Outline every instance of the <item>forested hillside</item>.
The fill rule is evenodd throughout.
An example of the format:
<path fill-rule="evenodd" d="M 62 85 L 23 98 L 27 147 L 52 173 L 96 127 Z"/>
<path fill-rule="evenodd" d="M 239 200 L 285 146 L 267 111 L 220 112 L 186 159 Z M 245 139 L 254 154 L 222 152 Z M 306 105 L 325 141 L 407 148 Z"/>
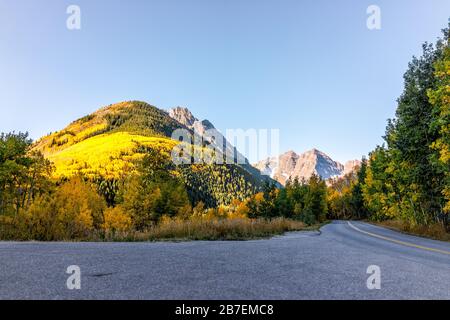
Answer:
<path fill-rule="evenodd" d="M 40 152 L 56 166 L 53 176 L 59 179 L 66 179 L 78 174 L 84 177 L 96 182 L 100 191 L 105 197 L 110 205 L 114 204 L 118 186 L 125 176 L 136 173 L 135 166 L 151 149 L 168 155 L 177 142 L 170 138 L 173 131 L 179 128 L 187 129 L 184 125 L 171 118 L 166 112 L 143 102 L 133 101 L 115 104 L 105 107 L 92 114 L 75 121 L 64 129 L 44 137 L 35 143 L 32 149 Z M 263 182 L 268 177 L 263 177 L 252 168 L 233 164 L 231 165 L 191 165 L 173 168 L 174 174 L 179 174 L 186 186 L 191 200 L 194 205 L 201 200 L 208 207 L 228 203 L 235 198 L 242 200 L 260 190 Z"/>

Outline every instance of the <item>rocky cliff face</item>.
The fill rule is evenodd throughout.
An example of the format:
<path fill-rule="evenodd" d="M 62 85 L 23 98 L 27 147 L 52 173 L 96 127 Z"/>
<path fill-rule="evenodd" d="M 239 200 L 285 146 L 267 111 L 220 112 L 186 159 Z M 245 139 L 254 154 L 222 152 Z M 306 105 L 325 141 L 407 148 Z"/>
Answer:
<path fill-rule="evenodd" d="M 290 179 L 298 178 L 300 180 L 304 179 L 307 180 L 314 174 L 321 176 L 325 180 L 336 177 L 342 176 L 353 171 L 356 167 L 360 165 L 360 161 L 356 160 L 347 161 L 345 165 L 333 160 L 326 154 L 316 149 L 313 149 L 297 155 L 293 150 L 280 155 L 277 163 L 276 158 L 271 158 L 261 161 L 254 165 L 258 169 L 264 174 L 268 175 L 279 182 L 283 185 Z"/>
<path fill-rule="evenodd" d="M 344 170 L 343 175 L 349 174 L 350 173 L 354 171 L 361 166 L 361 161 L 359 160 L 348 160 L 344 165 Z"/>
<path fill-rule="evenodd" d="M 177 107 L 169 110 L 168 113 L 170 117 L 183 124 L 188 128 L 192 130 L 197 134 L 203 137 L 204 141 L 208 142 L 212 146 L 222 151 L 222 153 L 227 155 L 231 159 L 240 159 L 241 162 L 238 164 L 244 164 L 248 165 L 248 170 L 260 173 L 252 167 L 247 159 L 232 145 L 227 140 L 214 126 L 208 119 L 200 120 L 193 116 L 193 115 L 189 109 L 184 107 Z M 212 136 L 206 135 L 204 137 L 204 132 L 208 130 L 215 130 L 211 132 Z"/>
<path fill-rule="evenodd" d="M 170 117 L 189 128 L 192 128 L 194 124 L 198 119 L 194 117 L 192 113 L 187 108 L 181 107 L 175 107 L 177 108 L 173 108 L 168 111 Z"/>

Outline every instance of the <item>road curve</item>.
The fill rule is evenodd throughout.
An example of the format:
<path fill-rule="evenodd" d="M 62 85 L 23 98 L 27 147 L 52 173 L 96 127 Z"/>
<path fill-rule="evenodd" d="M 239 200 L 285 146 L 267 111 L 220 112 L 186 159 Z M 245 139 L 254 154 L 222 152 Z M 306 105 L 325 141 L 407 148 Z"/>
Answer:
<path fill-rule="evenodd" d="M 0 299 L 450 299 L 450 243 L 414 237 L 376 226 L 359 222 L 336 221 L 323 227 L 320 232 L 295 232 L 265 240 L 239 241 L 210 241 L 138 243 L 74 243 L 0 242 Z M 81 290 L 67 290 L 66 282 L 69 275 L 65 273 L 68 265 L 78 265 L 81 270 Z M 366 272 L 369 265 L 378 265 L 381 272 L 381 288 L 369 290 L 366 283 L 369 276 Z"/>

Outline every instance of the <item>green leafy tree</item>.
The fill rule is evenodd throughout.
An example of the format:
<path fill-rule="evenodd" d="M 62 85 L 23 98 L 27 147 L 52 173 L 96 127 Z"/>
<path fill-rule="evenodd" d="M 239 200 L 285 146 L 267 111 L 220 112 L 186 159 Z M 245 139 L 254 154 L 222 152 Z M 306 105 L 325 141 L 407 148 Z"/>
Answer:
<path fill-rule="evenodd" d="M 361 207 L 360 195 L 362 191 L 365 206 L 371 219 L 399 218 L 413 225 L 418 224 L 426 224 L 442 221 L 447 222 L 442 217 L 445 210 L 445 199 L 448 167 L 445 163 L 445 135 L 449 117 L 444 114 L 448 108 L 448 75 L 446 70 L 448 63 L 448 29 L 445 29 L 443 40 L 439 40 L 435 46 L 427 43 L 423 44 L 423 54 L 419 57 L 413 57 L 404 76 L 404 90 L 398 100 L 398 105 L 395 118 L 388 121 L 385 137 L 387 147 L 378 147 L 371 155 L 365 178 L 359 177 L 354 189 L 353 200 L 357 200 L 354 207 Z M 360 184 L 363 179 L 365 184 Z"/>
<path fill-rule="evenodd" d="M 431 125 L 431 132 L 437 132 L 438 136 L 431 144 L 431 149 L 436 152 L 431 158 L 431 162 L 436 171 L 444 172 L 444 186 L 442 189 L 442 195 L 444 196 L 443 211 L 445 213 L 442 218 L 447 226 L 448 224 L 448 215 L 450 211 L 450 54 L 449 39 L 450 35 L 449 28 L 444 30 L 444 38 L 438 46 L 443 47 L 442 57 L 435 62 L 434 67 L 434 74 L 436 81 L 435 88 L 428 91 L 429 100 L 433 107 L 433 115 Z"/>
<path fill-rule="evenodd" d="M 29 206 L 32 200 L 38 195 L 46 192 L 50 189 L 52 184 L 49 178 L 51 172 L 53 168 L 48 160 L 43 157 L 41 153 L 30 151 L 32 141 L 28 137 L 28 133 L 14 133 L 0 134 L 0 214 L 12 214 L 17 215 L 20 209 Z"/>
<path fill-rule="evenodd" d="M 305 197 L 305 203 L 302 214 L 302 217 L 305 222 L 309 224 L 316 222 L 322 222 L 326 219 L 326 215 L 328 210 L 326 197 L 327 195 L 327 187 L 324 181 L 317 175 L 313 174 L 308 181 L 308 191 Z"/>
<path fill-rule="evenodd" d="M 394 179 L 392 163 L 387 149 L 382 146 L 378 146 L 370 155 L 370 164 L 366 171 L 366 175 L 362 189 L 363 197 L 365 205 L 369 212 L 369 218 L 376 220 L 384 220 L 389 218 L 393 218 L 399 215 L 399 202 L 400 204 L 399 190 L 397 189 L 396 180 Z"/>
<path fill-rule="evenodd" d="M 149 150 L 139 167 L 139 174 L 133 176 L 124 184 L 123 201 L 123 206 L 131 216 L 134 224 L 137 229 L 142 230 L 156 223 L 163 215 L 174 216 L 186 208 L 190 204 L 186 189 L 182 181 L 174 175 L 173 168 L 167 155 L 160 153 L 155 150 Z"/>
<path fill-rule="evenodd" d="M 351 190 L 351 197 L 350 197 L 352 216 L 359 219 L 368 217 L 368 211 L 364 203 L 363 193 L 362 189 L 364 184 L 367 173 L 367 162 L 366 158 L 363 158 L 360 166 L 357 172 L 357 177 L 356 182 L 352 185 Z"/>

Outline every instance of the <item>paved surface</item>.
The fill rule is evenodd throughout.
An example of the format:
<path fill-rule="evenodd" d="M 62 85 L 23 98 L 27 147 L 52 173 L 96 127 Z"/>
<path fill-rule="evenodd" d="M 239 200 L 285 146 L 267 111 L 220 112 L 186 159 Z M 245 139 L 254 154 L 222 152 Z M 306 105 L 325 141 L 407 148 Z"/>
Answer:
<path fill-rule="evenodd" d="M 226 299 L 450 299 L 450 243 L 429 240 L 406 235 L 364 223 L 339 221 L 323 226 L 321 234 L 314 232 L 296 232 L 266 240 L 213 242 L 202 241 L 175 243 L 76 243 L 0 242 L 0 298 L 7 299 Z M 78 265 L 81 269 L 81 290 L 67 290 L 65 269 L 70 265 Z M 368 265 L 378 265 L 381 270 L 381 289 L 369 290 L 365 283 L 369 276 L 366 272 Z"/>

